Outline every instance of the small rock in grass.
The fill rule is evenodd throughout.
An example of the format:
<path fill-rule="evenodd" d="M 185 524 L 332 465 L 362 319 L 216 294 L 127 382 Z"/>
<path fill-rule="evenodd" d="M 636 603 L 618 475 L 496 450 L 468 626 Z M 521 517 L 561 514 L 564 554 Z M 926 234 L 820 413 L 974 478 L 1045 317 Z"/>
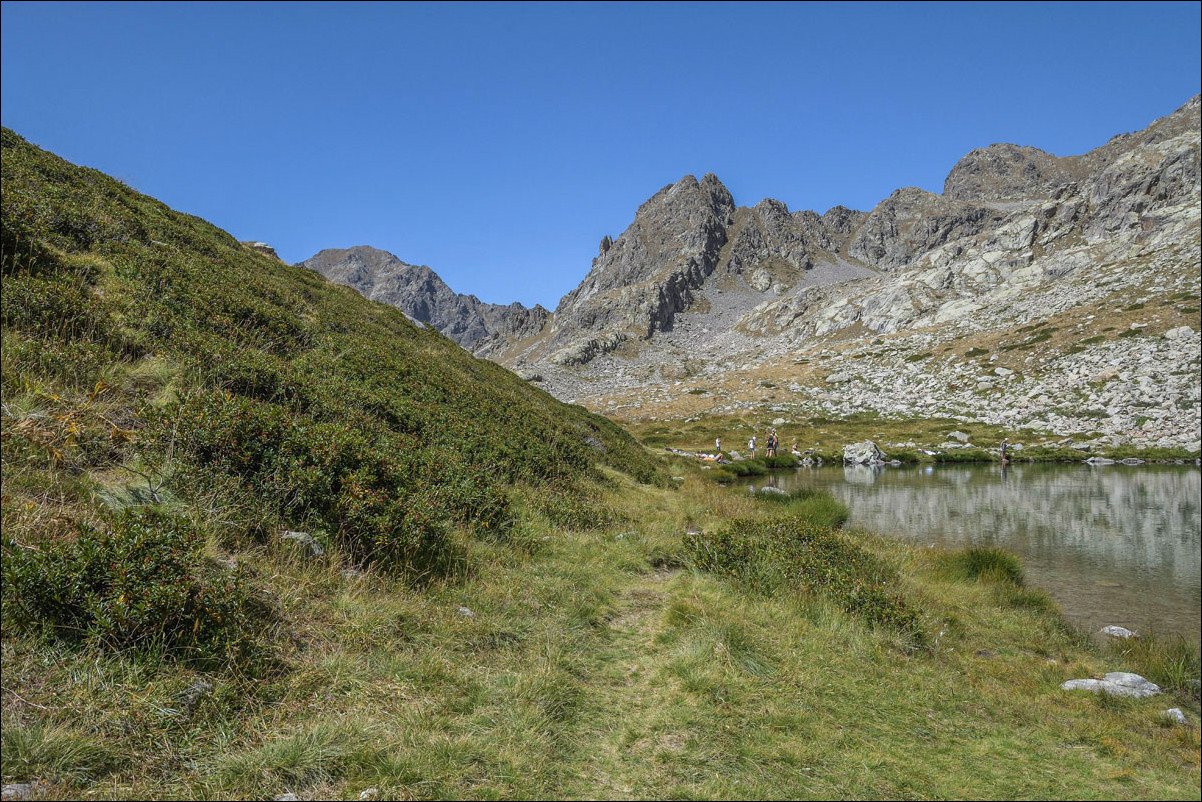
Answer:
<path fill-rule="evenodd" d="M 4 784 L 0 790 L 0 799 L 7 800 L 22 800 L 31 798 L 36 792 L 38 788 L 38 782 L 36 781 L 21 783 Z"/>
<path fill-rule="evenodd" d="M 1101 628 L 1100 633 L 1108 636 L 1120 639 L 1126 639 L 1138 637 L 1135 633 L 1123 627 L 1114 625 L 1109 625 Z"/>
<path fill-rule="evenodd" d="M 1161 712 L 1160 716 L 1161 718 L 1176 724 L 1183 725 L 1187 725 L 1187 720 L 1183 711 L 1178 708 L 1171 708 Z"/>
<path fill-rule="evenodd" d="M 207 681 L 201 679 L 197 679 L 186 689 L 182 695 L 182 707 L 185 715 L 190 715 L 202 698 L 212 693 L 214 689 L 214 685 Z"/>
<path fill-rule="evenodd" d="M 313 556 L 321 556 L 324 552 L 323 547 L 308 533 L 304 532 L 287 530 L 280 535 L 281 539 L 294 541 L 300 545 L 308 548 L 311 552 Z"/>

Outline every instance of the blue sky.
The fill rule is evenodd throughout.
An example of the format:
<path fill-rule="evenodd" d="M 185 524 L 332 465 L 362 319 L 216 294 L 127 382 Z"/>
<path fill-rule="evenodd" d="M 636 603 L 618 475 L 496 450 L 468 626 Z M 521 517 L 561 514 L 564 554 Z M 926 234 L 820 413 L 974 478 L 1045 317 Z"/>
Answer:
<path fill-rule="evenodd" d="M 553 305 L 584 277 L 603 235 L 620 235 L 646 197 L 686 174 L 716 173 L 742 206 L 770 197 L 820 213 L 837 204 L 867 210 L 902 185 L 939 192 L 949 170 L 966 151 L 996 142 L 1032 145 L 1059 155 L 1076 155 L 1172 112 L 1200 90 L 1200 7 L 1191 3 L 635 3 L 369 3 L 2 3 L 2 124 L 63 158 L 102 170 L 180 210 L 203 217 L 242 239 L 267 240 L 291 263 L 325 248 L 369 244 L 435 270 L 455 289 L 493 302 Z"/>

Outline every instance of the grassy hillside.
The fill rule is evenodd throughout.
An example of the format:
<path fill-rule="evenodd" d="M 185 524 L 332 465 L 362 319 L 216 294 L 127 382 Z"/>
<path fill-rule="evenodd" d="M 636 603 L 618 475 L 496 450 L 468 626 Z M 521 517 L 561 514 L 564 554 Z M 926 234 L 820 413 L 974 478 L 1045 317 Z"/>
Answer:
<path fill-rule="evenodd" d="M 1 774 L 4 782 L 34 782 L 37 798 L 521 798 L 1198 798 L 1198 646 L 1152 639 L 1106 653 L 1064 624 L 1048 596 L 1023 586 L 1021 567 L 1007 554 L 916 549 L 841 528 L 848 512 L 827 496 L 757 497 L 721 487 L 691 461 L 658 462 L 615 425 L 538 391 L 382 305 L 246 248 L 218 229 L 3 133 L 2 453 L 3 584 Z M 1134 701 L 1059 691 L 1060 681 L 1134 669 L 1166 687 L 1164 697 Z M 1184 707 L 1191 726 L 1169 725 L 1158 712 Z"/>
<path fill-rule="evenodd" d="M 256 253 L 202 220 L 177 213 L 97 172 L 75 167 L 3 131 L 3 327 L 4 459 L 13 472 L 97 479 L 111 498 L 138 491 L 137 474 L 110 473 L 121 465 L 149 474 L 146 485 L 192 498 L 204 493 L 242 494 L 243 514 L 226 535 L 266 537 L 279 527 L 304 529 L 339 547 L 358 562 L 445 573 L 454 558 L 448 530 L 459 524 L 502 534 L 514 519 L 507 488 L 516 480 L 561 489 L 597 477 L 598 462 L 652 482 L 656 470 L 634 441 L 604 419 L 561 404 L 489 362 L 473 359 L 448 340 L 319 277 Z"/>

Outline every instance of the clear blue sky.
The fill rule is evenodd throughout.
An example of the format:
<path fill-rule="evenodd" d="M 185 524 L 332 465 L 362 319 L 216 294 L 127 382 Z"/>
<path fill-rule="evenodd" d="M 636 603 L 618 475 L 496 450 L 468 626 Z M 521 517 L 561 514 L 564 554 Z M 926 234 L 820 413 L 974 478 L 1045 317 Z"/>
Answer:
<path fill-rule="evenodd" d="M 903 185 L 939 192 L 950 168 L 966 151 L 1000 141 L 1035 146 L 1059 155 L 1076 155 L 1172 112 L 1200 90 L 1200 3 L 767 3 L 566 4 L 2 3 L 2 123 L 33 142 L 70 160 L 122 178 L 133 187 L 248 239 L 268 241 L 290 263 L 326 248 L 369 244 L 435 270 L 454 288 L 492 302 L 553 305 L 585 275 L 604 235 L 618 236 L 647 196 L 684 175 L 715 172 L 742 206 L 769 196 L 818 213 L 838 204 L 866 210 Z"/>

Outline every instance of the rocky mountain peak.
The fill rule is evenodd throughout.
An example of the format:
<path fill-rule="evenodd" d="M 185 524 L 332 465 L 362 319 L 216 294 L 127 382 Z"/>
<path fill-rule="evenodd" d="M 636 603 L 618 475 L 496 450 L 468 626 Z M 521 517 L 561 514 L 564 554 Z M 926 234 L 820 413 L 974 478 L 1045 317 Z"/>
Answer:
<path fill-rule="evenodd" d="M 440 331 L 470 351 L 478 353 L 493 348 L 497 338 L 523 338 L 541 331 L 550 313 L 538 304 L 530 310 L 520 304 L 501 305 L 484 303 L 475 296 L 456 293 L 428 266 L 408 264 L 389 252 L 367 246 L 356 246 L 348 249 L 325 249 L 299 265 L 320 273 L 332 281 L 352 287 L 366 297 L 398 307 L 411 319 Z"/>
<path fill-rule="evenodd" d="M 676 182 L 665 186 L 640 206 L 636 214 L 636 221 L 642 218 L 673 218 L 680 221 L 695 222 L 700 218 L 711 217 L 721 221 L 724 225 L 736 206 L 729 191 L 714 174 L 707 172 L 699 182 L 693 175 L 686 175 Z"/>
<path fill-rule="evenodd" d="M 1052 197 L 1060 187 L 1084 177 L 1080 158 L 1059 158 L 1037 148 L 1002 143 L 971 151 L 956 163 L 945 181 L 943 195 L 951 200 L 974 201 L 1026 199 Z"/>
<path fill-rule="evenodd" d="M 549 345 L 558 350 L 555 360 L 564 364 L 577 363 L 617 347 L 630 336 L 644 337 L 671 325 L 672 316 L 691 301 L 690 291 L 713 271 L 736 207 L 729 191 L 714 174 L 707 174 L 699 181 L 692 174 L 662 188 L 640 206 L 631 225 L 606 248 L 606 239 L 582 283 L 562 299 L 555 312 Z"/>

